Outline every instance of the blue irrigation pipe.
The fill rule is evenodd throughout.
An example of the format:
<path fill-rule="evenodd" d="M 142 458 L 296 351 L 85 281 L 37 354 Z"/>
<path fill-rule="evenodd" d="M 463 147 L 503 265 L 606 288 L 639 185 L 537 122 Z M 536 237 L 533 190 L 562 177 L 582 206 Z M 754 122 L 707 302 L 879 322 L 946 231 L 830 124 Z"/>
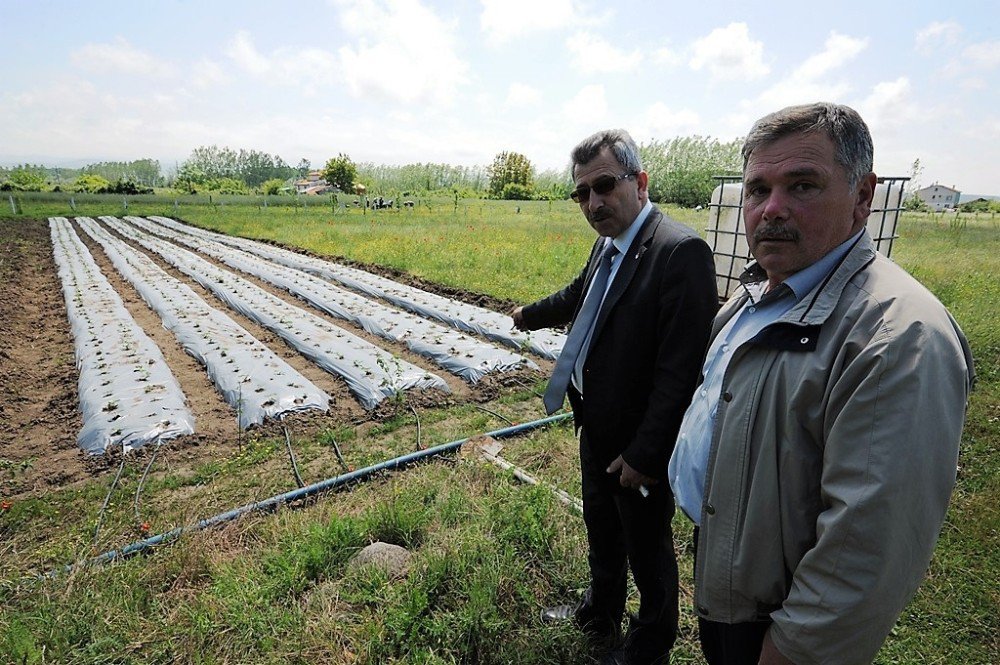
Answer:
<path fill-rule="evenodd" d="M 50 571 L 43 576 L 52 578 L 60 573 L 68 573 L 77 568 L 88 567 L 123 559 L 147 550 L 158 545 L 170 543 L 184 534 L 201 530 L 233 520 L 245 514 L 273 509 L 283 504 L 302 499 L 356 481 L 362 480 L 379 472 L 400 468 L 429 457 L 457 450 L 472 437 L 468 437 L 387 460 L 371 466 L 331 478 L 227 511 L 183 527 L 177 527 L 171 530 L 128 545 L 118 550 L 111 550 L 93 558 Z M 485 433 L 485 435 L 497 439 L 507 438 L 570 418 L 573 414 L 567 413 L 515 425 Z"/>

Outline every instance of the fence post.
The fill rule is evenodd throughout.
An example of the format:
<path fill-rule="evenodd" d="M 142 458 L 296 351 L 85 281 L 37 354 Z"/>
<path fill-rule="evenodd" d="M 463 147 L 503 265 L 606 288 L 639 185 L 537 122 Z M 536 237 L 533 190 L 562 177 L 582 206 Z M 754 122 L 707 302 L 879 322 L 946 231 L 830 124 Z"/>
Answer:
<path fill-rule="evenodd" d="M 127 211 L 128 206 L 127 199 L 124 195 L 123 197 L 123 209 Z"/>
<path fill-rule="evenodd" d="M 17 209 L 12 194 L 9 194 L 9 199 L 12 211 L 12 214 L 17 214 Z"/>

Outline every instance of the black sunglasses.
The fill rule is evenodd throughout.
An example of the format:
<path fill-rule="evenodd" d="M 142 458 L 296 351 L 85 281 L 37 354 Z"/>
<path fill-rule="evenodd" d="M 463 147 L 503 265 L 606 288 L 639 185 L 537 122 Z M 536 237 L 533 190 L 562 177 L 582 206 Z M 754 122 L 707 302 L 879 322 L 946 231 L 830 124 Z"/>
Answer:
<path fill-rule="evenodd" d="M 570 193 L 571 199 L 578 203 L 583 203 L 588 201 L 592 190 L 600 195 L 605 195 L 612 191 L 619 181 L 638 175 L 635 173 L 629 172 L 616 177 L 615 176 L 605 175 L 598 178 L 589 186 L 585 185 L 579 186 Z"/>

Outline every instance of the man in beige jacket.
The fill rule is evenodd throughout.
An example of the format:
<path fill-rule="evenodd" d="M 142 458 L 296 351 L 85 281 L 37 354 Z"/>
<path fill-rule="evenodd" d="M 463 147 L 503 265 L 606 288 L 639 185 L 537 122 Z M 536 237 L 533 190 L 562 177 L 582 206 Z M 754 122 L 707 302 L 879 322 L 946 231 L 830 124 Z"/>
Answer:
<path fill-rule="evenodd" d="M 855 110 L 830 103 L 786 108 L 757 121 L 744 143 L 743 209 L 748 242 L 755 258 L 741 278 L 744 288 L 717 314 L 699 388 L 683 420 L 668 473 L 679 506 L 696 524 L 695 604 L 703 650 L 710 664 L 870 663 L 926 572 L 955 480 L 958 450 L 967 400 L 974 378 L 971 354 L 961 330 L 938 300 L 906 272 L 878 253 L 865 227 L 876 183 L 870 131 Z"/>

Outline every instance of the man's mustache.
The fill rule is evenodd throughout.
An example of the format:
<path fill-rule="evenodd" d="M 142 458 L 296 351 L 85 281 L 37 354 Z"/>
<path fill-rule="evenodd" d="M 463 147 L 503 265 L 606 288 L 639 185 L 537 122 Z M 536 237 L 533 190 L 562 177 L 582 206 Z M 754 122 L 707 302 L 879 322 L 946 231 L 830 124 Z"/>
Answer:
<path fill-rule="evenodd" d="M 754 232 L 752 238 L 755 244 L 764 241 L 798 241 L 800 237 L 799 231 L 782 226 L 774 225 L 758 227 Z"/>

